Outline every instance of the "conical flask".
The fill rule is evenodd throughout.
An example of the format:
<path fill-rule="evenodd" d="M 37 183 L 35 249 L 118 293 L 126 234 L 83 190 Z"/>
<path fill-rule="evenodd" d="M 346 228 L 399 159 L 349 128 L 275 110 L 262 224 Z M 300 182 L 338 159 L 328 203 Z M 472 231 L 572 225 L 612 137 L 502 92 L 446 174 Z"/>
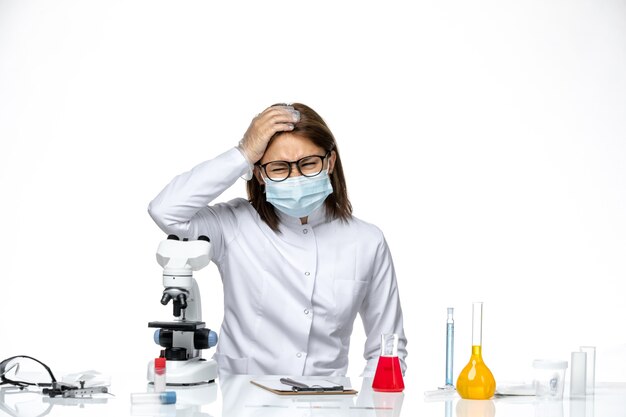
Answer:
<path fill-rule="evenodd" d="M 472 352 L 469 362 L 460 373 L 457 381 L 456 390 L 463 399 L 475 399 L 482 400 L 491 398 L 495 394 L 496 383 L 492 373 L 483 361 L 482 354 L 482 314 L 483 302 L 475 302 L 473 306 L 472 341 Z"/>
<path fill-rule="evenodd" d="M 400 392 L 404 390 L 404 385 L 402 372 L 397 352 L 398 338 L 398 334 L 383 334 L 381 337 L 381 354 L 377 365 L 377 369 L 373 380 L 372 387 L 373 391 L 386 392 Z"/>

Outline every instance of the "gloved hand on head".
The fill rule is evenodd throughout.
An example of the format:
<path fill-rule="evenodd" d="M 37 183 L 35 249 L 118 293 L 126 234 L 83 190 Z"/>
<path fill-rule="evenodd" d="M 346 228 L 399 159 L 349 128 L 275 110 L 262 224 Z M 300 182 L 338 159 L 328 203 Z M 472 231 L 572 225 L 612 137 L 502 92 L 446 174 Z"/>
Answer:
<path fill-rule="evenodd" d="M 266 109 L 252 120 L 247 130 L 238 145 L 238 148 L 250 164 L 253 165 L 261 159 L 267 147 L 270 140 L 275 133 L 283 131 L 290 131 L 294 129 L 295 125 L 300 119 L 300 113 L 291 106 L 285 105 L 273 106 Z"/>

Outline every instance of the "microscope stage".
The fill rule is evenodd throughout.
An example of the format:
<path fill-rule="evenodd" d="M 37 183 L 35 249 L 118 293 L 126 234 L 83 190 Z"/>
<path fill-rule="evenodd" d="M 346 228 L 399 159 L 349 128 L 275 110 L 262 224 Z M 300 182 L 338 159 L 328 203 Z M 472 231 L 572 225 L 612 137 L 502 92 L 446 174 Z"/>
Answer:
<path fill-rule="evenodd" d="M 149 322 L 147 327 L 154 328 L 159 328 L 172 330 L 179 331 L 196 331 L 194 330 L 205 328 L 205 322 L 195 321 L 173 322 L 166 322 L 157 321 L 153 322 Z"/>

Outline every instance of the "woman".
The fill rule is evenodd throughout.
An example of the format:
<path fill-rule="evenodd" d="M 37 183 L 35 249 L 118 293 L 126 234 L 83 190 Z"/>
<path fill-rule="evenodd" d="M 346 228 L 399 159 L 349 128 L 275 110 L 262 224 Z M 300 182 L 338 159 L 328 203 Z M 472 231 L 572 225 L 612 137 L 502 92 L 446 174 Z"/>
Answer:
<path fill-rule="evenodd" d="M 224 290 L 224 317 L 215 356 L 221 374 L 346 375 L 350 338 L 357 312 L 361 315 L 367 336 L 364 353 L 367 364 L 363 375 L 374 375 L 380 349 L 380 333 L 397 333 L 399 337 L 399 357 L 405 370 L 406 342 L 393 262 L 382 232 L 377 228 L 352 216 L 352 208 L 348 199 L 341 161 L 334 137 L 321 117 L 309 107 L 297 103 L 290 105 L 273 105 L 255 117 L 238 146 L 174 178 L 149 205 L 149 213 L 163 232 L 193 239 L 206 234 L 211 240 L 211 258 L 221 274 Z M 240 198 L 224 203 L 208 205 L 241 176 L 246 176 L 249 201 Z"/>

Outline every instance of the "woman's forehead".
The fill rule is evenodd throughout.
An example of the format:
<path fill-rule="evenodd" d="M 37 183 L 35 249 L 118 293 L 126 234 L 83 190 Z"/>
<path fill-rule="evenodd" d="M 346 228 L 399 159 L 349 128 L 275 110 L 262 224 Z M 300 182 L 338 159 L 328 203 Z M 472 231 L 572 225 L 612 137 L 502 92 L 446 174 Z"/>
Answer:
<path fill-rule="evenodd" d="M 295 161 L 306 156 L 315 155 L 321 155 L 324 153 L 324 149 L 316 145 L 309 139 L 303 136 L 290 133 L 283 133 L 273 139 L 267 148 L 261 160 L 261 163 L 277 160 Z"/>

